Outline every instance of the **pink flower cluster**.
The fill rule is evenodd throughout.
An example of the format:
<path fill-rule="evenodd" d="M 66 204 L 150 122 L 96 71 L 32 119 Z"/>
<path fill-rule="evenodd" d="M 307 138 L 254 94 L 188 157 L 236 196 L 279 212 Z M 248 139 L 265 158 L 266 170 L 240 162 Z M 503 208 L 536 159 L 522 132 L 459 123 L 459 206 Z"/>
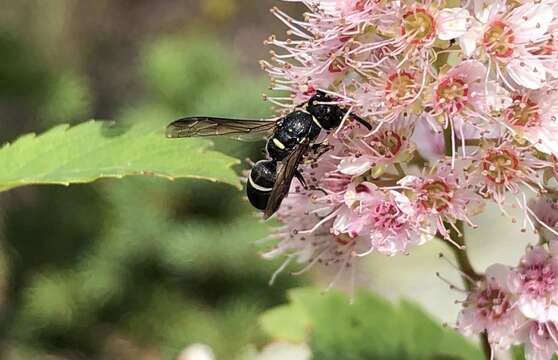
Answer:
<path fill-rule="evenodd" d="M 262 62 L 278 95 L 267 98 L 285 112 L 306 101 L 318 90 L 330 94 L 336 104 L 368 121 L 374 129 L 370 131 L 347 117 L 341 127 L 320 139 L 325 150 L 309 154 L 300 168 L 307 182 L 306 188 L 296 181 L 277 215 L 284 225 L 276 231 L 281 240 L 267 255 L 288 254 L 288 261 L 296 259 L 308 266 L 319 263 L 349 267 L 355 258 L 375 252 L 391 255 L 409 252 L 411 248 L 438 237 L 454 243 L 449 232 L 460 233 L 458 221 L 474 227 L 474 216 L 482 212 L 486 202 L 494 201 L 505 215 L 512 206 L 525 210 L 521 220 L 525 228 L 537 228 L 540 220 L 527 205 L 528 198 L 546 192 L 550 180 L 558 174 L 558 0 L 525 1 L 483 0 L 453 1 L 430 0 L 414 1 L 358 0 L 287 0 L 304 4 L 308 9 L 302 19 L 295 19 L 275 7 L 272 11 L 288 28 L 286 40 L 271 36 L 266 42 L 273 47 L 271 60 Z"/>
<path fill-rule="evenodd" d="M 273 47 L 271 60 L 261 62 L 277 95 L 268 99 L 286 113 L 307 100 L 319 90 L 331 96 L 333 103 L 371 123 L 372 131 L 347 117 L 338 129 L 320 137 L 321 146 L 306 156 L 300 167 L 307 186 L 295 181 L 277 216 L 283 225 L 273 235 L 281 240 L 265 256 L 287 255 L 285 265 L 293 260 L 302 264 L 300 273 L 318 263 L 338 267 L 338 276 L 358 258 L 376 252 L 388 255 L 402 254 L 437 237 L 461 248 L 462 224 L 475 227 L 474 217 L 483 212 L 485 203 L 492 202 L 515 222 L 540 233 L 542 242 L 529 250 L 517 267 L 491 266 L 467 295 L 457 326 L 466 334 L 486 334 L 493 349 L 507 349 L 513 344 L 525 344 L 528 359 L 550 359 L 558 350 L 558 217 L 553 185 L 558 177 L 558 0 L 451 0 L 392 1 L 386 0 L 285 0 L 304 4 L 308 10 L 301 19 L 293 18 L 275 7 L 272 11 L 288 28 L 286 40 L 271 36 L 266 42 Z M 511 206 L 523 210 L 521 218 L 515 219 L 507 213 Z"/>
<path fill-rule="evenodd" d="M 518 266 L 512 268 L 498 264 L 490 266 L 486 271 L 484 280 L 476 284 L 463 303 L 463 309 L 459 315 L 457 326 L 466 335 L 486 333 L 490 344 L 493 350 L 506 350 L 512 345 L 525 345 L 526 358 L 540 360 L 551 359 L 554 354 L 558 354 L 558 253 L 556 247 L 558 243 L 552 242 L 547 250 L 545 246 L 530 247 Z"/>

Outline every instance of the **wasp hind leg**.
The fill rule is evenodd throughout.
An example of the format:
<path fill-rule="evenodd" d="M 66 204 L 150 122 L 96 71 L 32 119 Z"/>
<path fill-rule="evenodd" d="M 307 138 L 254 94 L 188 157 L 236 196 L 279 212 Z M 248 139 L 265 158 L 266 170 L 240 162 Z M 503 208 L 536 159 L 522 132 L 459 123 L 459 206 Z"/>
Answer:
<path fill-rule="evenodd" d="M 307 190 L 309 189 L 305 179 L 304 178 L 302 174 L 299 170 L 296 170 L 295 175 L 295 176 L 297 179 L 301 184 L 305 190 Z"/>
<path fill-rule="evenodd" d="M 313 144 L 311 148 L 312 153 L 312 157 L 315 161 L 318 159 L 333 148 L 334 147 L 328 144 L 327 143 L 327 139 L 324 143 Z"/>

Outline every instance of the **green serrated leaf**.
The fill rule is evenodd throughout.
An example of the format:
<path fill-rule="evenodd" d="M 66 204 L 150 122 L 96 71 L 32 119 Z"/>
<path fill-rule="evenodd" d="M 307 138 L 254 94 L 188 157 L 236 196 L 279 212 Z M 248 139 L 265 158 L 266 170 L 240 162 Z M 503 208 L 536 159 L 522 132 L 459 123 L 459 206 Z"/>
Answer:
<path fill-rule="evenodd" d="M 336 291 L 324 294 L 315 289 L 306 288 L 290 291 L 291 303 L 267 312 L 259 319 L 264 331 L 274 338 L 289 341 L 289 325 L 296 341 L 306 338 L 311 343 L 314 359 L 324 360 L 335 359 L 467 359 L 483 359 L 482 353 L 454 330 L 443 327 L 417 306 L 405 301 L 396 306 L 369 293 L 360 293 L 351 304 L 346 296 Z"/>
<path fill-rule="evenodd" d="M 466 341 L 462 336 L 452 329 L 442 327 L 439 323 L 435 321 L 422 309 L 417 305 L 407 301 L 402 301 L 400 306 L 401 322 L 406 325 L 408 337 L 405 343 L 409 353 L 421 358 L 428 358 L 430 354 L 438 354 L 438 358 L 451 359 L 483 359 L 478 350 Z"/>
<path fill-rule="evenodd" d="M 207 149 L 211 142 L 199 139 L 167 139 L 159 126 L 142 123 L 127 126 L 98 121 L 90 121 L 76 126 L 60 125 L 38 136 L 31 134 L 25 135 L 13 143 L 4 145 L 0 151 L 0 192 L 25 185 L 40 184 L 58 184 L 65 185 L 91 182 L 101 178 L 121 178 L 125 176 L 144 175 L 163 177 L 168 179 L 193 178 L 224 182 L 240 188 L 238 177 L 230 167 L 239 162 L 235 159 Z"/>

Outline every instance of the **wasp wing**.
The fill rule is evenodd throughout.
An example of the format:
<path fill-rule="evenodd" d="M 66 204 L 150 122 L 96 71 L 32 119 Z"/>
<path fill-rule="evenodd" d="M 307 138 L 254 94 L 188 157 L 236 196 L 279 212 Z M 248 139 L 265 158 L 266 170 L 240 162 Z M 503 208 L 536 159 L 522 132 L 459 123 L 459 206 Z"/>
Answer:
<path fill-rule="evenodd" d="M 217 136 L 224 136 L 239 140 L 260 140 L 270 133 L 275 127 L 277 120 L 252 120 L 232 119 L 212 117 L 189 117 L 177 120 L 167 126 L 166 134 L 168 138 L 200 137 Z"/>
<path fill-rule="evenodd" d="M 279 171 L 266 208 L 264 212 L 264 218 L 267 219 L 273 215 L 279 208 L 283 200 L 288 194 L 292 180 L 295 175 L 299 165 L 303 159 L 304 155 L 308 152 L 309 146 L 309 140 L 306 138 L 303 142 L 297 145 L 283 163 Z"/>

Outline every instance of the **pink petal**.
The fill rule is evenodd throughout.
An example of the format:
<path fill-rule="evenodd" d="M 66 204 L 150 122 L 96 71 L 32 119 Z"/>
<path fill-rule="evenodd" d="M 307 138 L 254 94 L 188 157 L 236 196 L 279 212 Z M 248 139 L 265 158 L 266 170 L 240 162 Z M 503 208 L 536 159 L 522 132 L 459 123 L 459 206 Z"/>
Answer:
<path fill-rule="evenodd" d="M 469 14 L 468 10 L 460 8 L 448 8 L 441 11 L 437 18 L 438 28 L 438 38 L 442 40 L 449 40 L 457 38 L 465 34 L 467 30 L 467 25 L 469 17 Z"/>
<path fill-rule="evenodd" d="M 529 89 L 539 89 L 544 86 L 546 79 L 546 72 L 541 62 L 532 58 L 528 60 L 521 58 L 513 58 L 507 65 L 508 72 L 511 78 L 518 84 Z"/>
<path fill-rule="evenodd" d="M 515 43 L 525 43 L 533 41 L 538 41 L 547 31 L 553 19 L 553 12 L 551 7 L 543 4 L 536 4 L 532 2 L 528 2 L 513 11 L 509 18 L 509 22 L 513 24 L 514 38 Z"/>

